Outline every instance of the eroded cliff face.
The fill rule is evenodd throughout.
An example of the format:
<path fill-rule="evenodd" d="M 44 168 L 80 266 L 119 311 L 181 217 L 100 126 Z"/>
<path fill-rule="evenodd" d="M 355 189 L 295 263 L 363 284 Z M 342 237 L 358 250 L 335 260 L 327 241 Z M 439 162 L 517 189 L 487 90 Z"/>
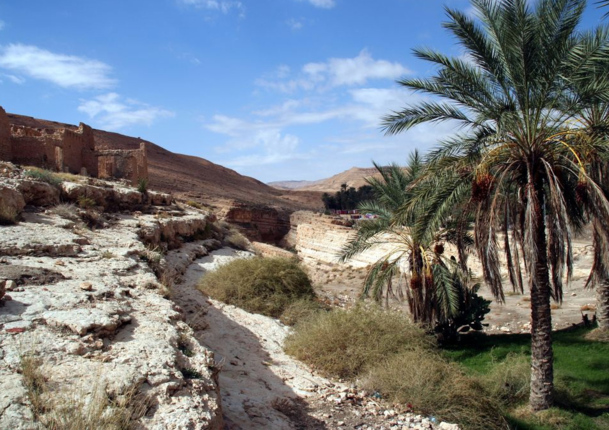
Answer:
<path fill-rule="evenodd" d="M 290 221 L 288 213 L 274 208 L 261 206 L 256 206 L 244 204 L 235 204 L 227 210 L 224 219 L 229 222 L 238 226 L 243 230 L 250 240 L 276 244 L 290 231 Z"/>
<path fill-rule="evenodd" d="M 197 340 L 197 330 L 190 325 L 181 308 L 170 299 L 172 283 L 181 277 L 189 262 L 219 247 L 221 242 L 213 239 L 198 240 L 210 235 L 209 224 L 215 219 L 204 212 L 174 207 L 169 196 L 159 195 L 143 204 L 139 198 L 114 188 L 92 189 L 83 184 L 63 185 L 62 195 L 79 190 L 94 201 L 106 191 L 121 201 L 120 212 L 106 213 L 99 209 L 96 227 L 88 228 L 81 218 L 85 210 L 72 206 L 51 206 L 46 209 L 31 205 L 34 200 L 18 191 L 23 186 L 16 168 L 7 165 L 0 171 L 0 205 L 10 205 L 19 213 L 29 201 L 17 224 L 0 226 L 0 429 L 31 429 L 51 426 L 59 420 L 75 420 L 101 406 L 100 421 L 116 410 L 135 428 L 156 429 L 223 429 L 222 411 L 213 353 Z M 42 186 L 35 191 L 38 199 L 54 204 L 57 191 Z M 128 200 L 133 202 L 132 210 L 128 209 Z"/>
<path fill-rule="evenodd" d="M 357 255 L 345 263 L 339 263 L 339 257 L 343 248 L 355 234 L 355 228 L 342 225 L 336 218 L 317 213 L 306 211 L 297 211 L 290 216 L 291 229 L 284 238 L 282 246 L 295 249 L 304 262 L 308 264 L 318 262 L 335 265 L 339 267 L 365 268 L 376 262 L 381 258 L 395 250 L 395 244 L 381 244 L 361 254 Z"/>

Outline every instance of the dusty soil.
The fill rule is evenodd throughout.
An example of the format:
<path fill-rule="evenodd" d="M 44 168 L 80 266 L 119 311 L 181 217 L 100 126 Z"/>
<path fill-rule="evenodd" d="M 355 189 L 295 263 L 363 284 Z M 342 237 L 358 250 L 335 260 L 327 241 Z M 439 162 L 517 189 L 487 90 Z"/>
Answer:
<path fill-rule="evenodd" d="M 585 234 L 576 238 L 573 245 L 574 267 L 572 282 L 563 288 L 563 303 L 552 302 L 552 311 L 553 325 L 555 329 L 562 329 L 582 322 L 582 315 L 587 314 L 591 320 L 595 307 L 595 290 L 585 286 L 592 264 L 593 253 L 589 235 Z M 361 293 L 367 270 L 317 262 L 308 265 L 307 269 L 319 293 L 329 303 L 340 306 L 348 306 L 355 303 Z M 491 311 L 486 317 L 484 323 L 488 324 L 484 331 L 489 334 L 496 333 L 515 333 L 528 332 L 530 328 L 530 301 L 529 292 L 526 286 L 523 293 L 513 291 L 507 277 L 504 281 L 505 295 L 505 302 L 501 303 L 494 299 L 489 289 L 484 286 L 480 289 L 479 294 L 491 301 Z M 481 270 L 476 258 L 471 258 L 472 266 L 475 273 L 480 274 Z M 391 306 L 405 308 L 404 302 L 391 301 Z"/>

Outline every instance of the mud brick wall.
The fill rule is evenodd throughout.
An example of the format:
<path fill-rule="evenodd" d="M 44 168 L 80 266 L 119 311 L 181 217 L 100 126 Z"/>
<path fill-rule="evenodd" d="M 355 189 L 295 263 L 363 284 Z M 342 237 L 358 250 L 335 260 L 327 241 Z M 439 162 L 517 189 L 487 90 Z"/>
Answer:
<path fill-rule="evenodd" d="M 11 160 L 12 158 L 11 136 L 10 123 L 8 117 L 6 113 L 2 107 L 0 107 L 0 160 Z"/>
<path fill-rule="evenodd" d="M 148 170 L 145 144 L 142 142 L 139 150 L 101 150 L 97 151 L 98 167 L 98 178 L 123 178 L 129 180 L 132 185 L 137 185 L 140 179 L 148 179 Z"/>

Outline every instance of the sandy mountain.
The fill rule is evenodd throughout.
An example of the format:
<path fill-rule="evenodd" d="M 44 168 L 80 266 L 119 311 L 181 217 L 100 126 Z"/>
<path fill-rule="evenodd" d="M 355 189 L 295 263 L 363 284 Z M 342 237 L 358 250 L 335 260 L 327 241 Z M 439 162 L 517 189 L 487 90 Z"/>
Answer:
<path fill-rule="evenodd" d="M 335 175 L 329 178 L 316 181 L 284 181 L 272 182 L 267 184 L 278 189 L 291 190 L 329 192 L 335 192 L 339 190 L 342 184 L 347 184 L 348 187 L 358 188 L 367 184 L 365 178 L 376 175 L 378 171 L 374 168 L 367 168 L 353 167 L 353 168 Z"/>

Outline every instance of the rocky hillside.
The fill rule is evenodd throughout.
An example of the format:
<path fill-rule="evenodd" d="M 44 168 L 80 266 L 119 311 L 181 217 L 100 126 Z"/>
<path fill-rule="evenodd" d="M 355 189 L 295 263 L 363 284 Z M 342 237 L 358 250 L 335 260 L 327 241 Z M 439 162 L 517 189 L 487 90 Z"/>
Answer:
<path fill-rule="evenodd" d="M 148 141 L 138 138 L 100 130 L 94 130 L 95 145 L 99 148 L 114 149 L 138 149 L 141 141 L 146 143 L 151 188 L 185 198 L 223 207 L 229 207 L 233 202 L 289 209 L 318 209 L 321 194 L 308 192 L 293 192 L 278 190 L 250 177 L 243 176 L 232 170 L 198 157 L 174 153 Z M 78 129 L 73 125 L 8 113 L 10 124 L 27 126 L 33 128 L 60 129 L 58 128 Z"/>

